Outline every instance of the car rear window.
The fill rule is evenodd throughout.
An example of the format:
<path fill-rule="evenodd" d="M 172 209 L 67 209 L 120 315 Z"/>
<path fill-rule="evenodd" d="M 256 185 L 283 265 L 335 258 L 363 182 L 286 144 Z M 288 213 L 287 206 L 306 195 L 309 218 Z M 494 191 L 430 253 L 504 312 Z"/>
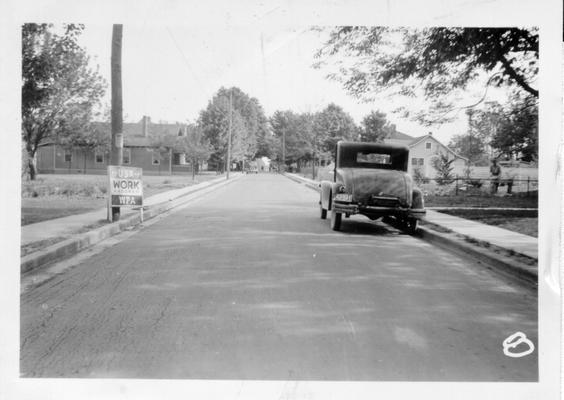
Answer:
<path fill-rule="evenodd" d="M 370 152 L 358 152 L 356 156 L 356 162 L 360 164 L 384 165 L 391 165 L 391 154 L 385 154 Z"/>
<path fill-rule="evenodd" d="M 401 147 L 382 144 L 354 142 L 341 142 L 337 147 L 336 164 L 336 168 L 362 168 L 385 169 L 391 169 L 407 171 L 409 151 L 407 147 L 399 146 Z"/>

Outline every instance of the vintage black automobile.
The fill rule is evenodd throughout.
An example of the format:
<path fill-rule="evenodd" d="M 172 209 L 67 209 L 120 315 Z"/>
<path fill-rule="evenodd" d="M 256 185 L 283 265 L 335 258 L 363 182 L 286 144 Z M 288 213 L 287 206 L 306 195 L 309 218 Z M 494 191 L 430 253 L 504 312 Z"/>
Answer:
<path fill-rule="evenodd" d="M 415 233 L 418 228 L 418 220 L 425 216 L 423 196 L 421 190 L 415 187 L 411 176 L 407 173 L 409 150 L 405 146 L 376 143 L 350 142 L 339 141 L 336 147 L 335 164 L 332 181 L 322 181 L 320 185 L 320 214 L 322 219 L 326 219 L 328 210 L 331 212 L 331 228 L 336 231 L 340 230 L 343 213 L 347 217 L 356 214 L 362 214 L 373 220 L 383 217 L 394 219 L 399 226 L 411 233 Z"/>

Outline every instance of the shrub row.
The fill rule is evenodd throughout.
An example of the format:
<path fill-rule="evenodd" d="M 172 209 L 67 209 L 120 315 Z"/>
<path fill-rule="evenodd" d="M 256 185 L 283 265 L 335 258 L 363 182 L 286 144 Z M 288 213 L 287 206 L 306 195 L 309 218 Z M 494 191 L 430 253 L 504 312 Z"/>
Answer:
<path fill-rule="evenodd" d="M 100 182 L 100 183 L 61 182 L 56 184 L 50 183 L 48 184 L 41 180 L 22 182 L 22 198 L 31 198 L 52 196 L 75 197 L 86 197 L 91 198 L 102 197 L 107 193 L 107 188 L 105 184 Z"/>

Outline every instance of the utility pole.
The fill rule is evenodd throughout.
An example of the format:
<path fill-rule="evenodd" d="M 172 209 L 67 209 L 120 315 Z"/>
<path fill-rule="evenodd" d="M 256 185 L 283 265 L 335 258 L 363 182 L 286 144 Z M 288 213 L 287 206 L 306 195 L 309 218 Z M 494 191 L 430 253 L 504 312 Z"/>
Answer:
<path fill-rule="evenodd" d="M 112 136 L 111 153 L 111 165 L 118 166 L 122 165 L 123 161 L 123 118 L 122 95 L 122 70 L 121 66 L 122 38 L 123 24 L 114 24 L 112 32 L 111 67 L 111 132 Z M 120 207 L 112 207 L 112 221 L 118 221 L 120 217 Z"/>
<path fill-rule="evenodd" d="M 282 172 L 285 172 L 286 166 L 286 162 L 285 164 L 286 159 L 286 155 L 285 140 L 286 131 L 287 130 L 283 129 L 282 146 Z"/>
<path fill-rule="evenodd" d="M 315 180 L 316 174 L 315 168 L 316 150 L 317 137 L 317 133 L 315 131 L 314 135 L 313 152 L 312 171 L 312 179 Z"/>
<path fill-rule="evenodd" d="M 230 99 L 229 116 L 229 124 L 228 141 L 227 156 L 227 160 L 226 179 L 229 179 L 229 175 L 231 160 L 231 152 L 232 130 L 232 91 L 230 88 L 230 96 L 229 101 Z"/>

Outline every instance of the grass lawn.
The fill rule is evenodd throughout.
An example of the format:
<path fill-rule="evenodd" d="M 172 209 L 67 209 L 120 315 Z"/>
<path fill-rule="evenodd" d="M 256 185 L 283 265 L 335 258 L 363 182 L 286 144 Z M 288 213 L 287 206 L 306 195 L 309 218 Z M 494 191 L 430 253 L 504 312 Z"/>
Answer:
<path fill-rule="evenodd" d="M 36 181 L 23 181 L 22 186 L 21 225 L 25 225 L 62 217 L 83 213 L 105 207 L 106 203 L 107 177 L 103 175 L 67 175 L 47 174 L 39 176 Z M 156 176 L 143 176 L 143 188 L 144 196 L 148 197 L 166 191 L 182 188 L 221 177 L 213 173 L 196 175 L 194 182 L 190 175 Z"/>
<path fill-rule="evenodd" d="M 528 197 L 522 194 L 508 197 L 502 196 L 493 196 L 485 194 L 480 196 L 455 195 L 441 196 L 429 195 L 425 196 L 425 207 L 474 207 L 485 208 L 489 207 L 512 208 L 538 208 L 538 200 L 536 195 L 532 195 Z"/>
<path fill-rule="evenodd" d="M 469 210 L 442 210 L 440 211 L 450 215 L 477 221 L 482 223 L 499 227 L 505 229 L 535 237 L 538 237 L 538 213 L 535 211 L 526 211 L 494 210 L 490 211 L 484 210 Z"/>
<path fill-rule="evenodd" d="M 106 202 L 105 198 L 71 198 L 48 196 L 47 197 L 27 198 L 22 198 L 21 217 L 21 226 L 52 219 L 83 213 L 105 207 Z"/>

